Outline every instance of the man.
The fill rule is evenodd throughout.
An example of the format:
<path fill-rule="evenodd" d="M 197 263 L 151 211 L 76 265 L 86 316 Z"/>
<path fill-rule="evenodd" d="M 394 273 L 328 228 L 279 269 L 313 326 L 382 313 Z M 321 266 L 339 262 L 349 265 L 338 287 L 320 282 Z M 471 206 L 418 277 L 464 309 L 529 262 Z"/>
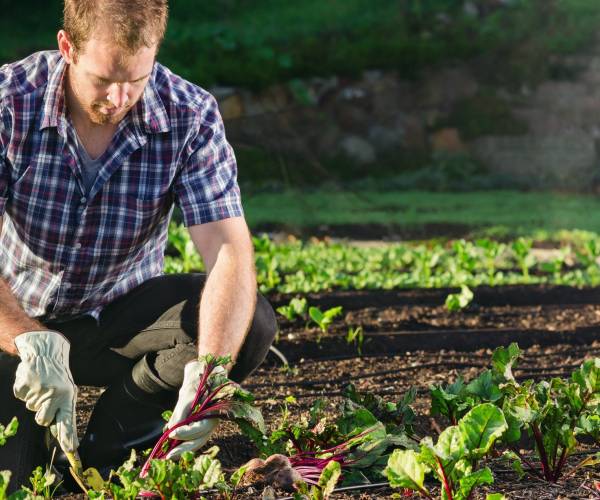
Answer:
<path fill-rule="evenodd" d="M 264 297 L 257 295 L 251 241 L 242 210 L 234 155 L 226 139 L 214 97 L 174 74 L 154 60 L 167 23 L 167 0 L 64 0 L 64 28 L 58 34 L 58 51 L 41 52 L 0 68 L 0 422 L 6 424 L 13 415 L 20 419 L 19 432 L 0 449 L 0 468 L 13 470 L 12 488 L 23 484 L 34 466 L 49 461 L 43 428 L 47 426 L 64 452 L 80 452 L 84 466 L 115 467 L 132 449 L 151 446 L 163 429 L 162 411 L 176 407 L 169 428 L 186 416 L 203 368 L 197 356 L 209 353 L 235 357 L 228 376 L 240 382 L 264 360 L 277 328 L 273 310 Z M 178 206 L 194 243 L 204 261 L 208 274 L 162 275 L 167 229 L 174 204 Z M 76 435 L 76 385 L 108 386 L 95 407 L 80 446 Z M 177 435 L 184 441 L 173 457 L 185 450 L 196 450 L 207 442 L 215 422 L 207 422 Z"/>

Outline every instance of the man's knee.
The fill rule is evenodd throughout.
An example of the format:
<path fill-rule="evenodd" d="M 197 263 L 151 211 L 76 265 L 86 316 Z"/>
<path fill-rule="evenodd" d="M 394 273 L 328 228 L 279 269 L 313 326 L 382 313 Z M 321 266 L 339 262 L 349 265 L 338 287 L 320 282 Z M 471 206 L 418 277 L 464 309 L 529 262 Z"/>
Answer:
<path fill-rule="evenodd" d="M 186 342 L 155 352 L 146 354 L 143 359 L 139 361 L 134 369 L 134 381 L 147 392 L 155 392 L 159 390 L 168 388 L 175 389 L 181 385 L 183 378 L 183 368 L 187 362 L 197 358 L 197 346 L 195 342 Z M 262 295 L 258 293 L 256 307 L 247 336 L 238 356 L 237 362 L 232 371 L 234 378 L 240 380 L 244 378 L 261 364 L 274 340 L 278 330 L 278 326 L 274 310 L 268 300 Z"/>

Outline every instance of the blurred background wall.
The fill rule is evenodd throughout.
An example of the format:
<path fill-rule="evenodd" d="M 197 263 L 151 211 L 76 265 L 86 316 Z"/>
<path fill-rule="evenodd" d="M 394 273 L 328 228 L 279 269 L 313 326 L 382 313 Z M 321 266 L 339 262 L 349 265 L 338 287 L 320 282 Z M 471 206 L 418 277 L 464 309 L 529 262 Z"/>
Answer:
<path fill-rule="evenodd" d="M 600 3 L 595 0 L 292 0 L 172 0 L 169 30 L 158 60 L 216 95 L 240 164 L 240 181 L 248 192 L 331 183 L 352 190 L 423 189 L 437 191 L 459 191 L 488 189 L 555 190 L 594 194 L 600 187 L 599 153 L 600 69 Z M 37 50 L 55 47 L 55 33 L 60 27 L 61 1 L 3 1 L 0 28 L 0 64 L 15 60 Z"/>

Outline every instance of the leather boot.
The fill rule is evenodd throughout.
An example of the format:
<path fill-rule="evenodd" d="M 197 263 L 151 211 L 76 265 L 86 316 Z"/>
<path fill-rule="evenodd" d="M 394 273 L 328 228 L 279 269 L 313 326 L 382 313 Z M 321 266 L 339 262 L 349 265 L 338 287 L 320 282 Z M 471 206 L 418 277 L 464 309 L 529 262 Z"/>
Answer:
<path fill-rule="evenodd" d="M 104 477 L 110 472 L 111 468 L 116 470 L 129 456 L 132 449 L 140 451 L 153 447 L 163 432 L 163 428 L 166 422 L 161 416 L 164 411 L 173 409 L 177 400 L 177 391 L 169 387 L 156 377 L 151 375 L 153 385 L 148 383 L 148 377 L 151 372 L 146 356 L 122 379 L 110 385 L 99 398 L 92 412 L 85 434 L 80 443 L 79 452 L 84 469 L 88 467 L 96 467 Z M 69 476 L 66 458 L 63 453 L 56 453 L 55 462 L 57 468 L 66 468 L 67 473 L 64 477 Z M 145 392 L 133 379 L 143 380 L 145 389 L 150 388 L 155 392 Z"/>

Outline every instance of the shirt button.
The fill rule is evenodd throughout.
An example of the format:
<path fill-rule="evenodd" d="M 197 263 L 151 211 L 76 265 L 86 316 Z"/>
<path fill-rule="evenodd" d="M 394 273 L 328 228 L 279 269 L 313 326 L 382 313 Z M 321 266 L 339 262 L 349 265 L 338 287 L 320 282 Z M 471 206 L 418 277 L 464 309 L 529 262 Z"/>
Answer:
<path fill-rule="evenodd" d="M 65 283 L 64 286 L 65 289 L 69 289 L 71 288 L 71 284 L 69 283 Z"/>
<path fill-rule="evenodd" d="M 85 197 L 81 197 L 80 199 L 80 203 L 83 204 L 85 204 L 87 202 L 87 198 Z"/>
<path fill-rule="evenodd" d="M 82 244 L 80 243 L 76 243 L 74 246 L 75 249 L 80 249 L 82 246 Z"/>

